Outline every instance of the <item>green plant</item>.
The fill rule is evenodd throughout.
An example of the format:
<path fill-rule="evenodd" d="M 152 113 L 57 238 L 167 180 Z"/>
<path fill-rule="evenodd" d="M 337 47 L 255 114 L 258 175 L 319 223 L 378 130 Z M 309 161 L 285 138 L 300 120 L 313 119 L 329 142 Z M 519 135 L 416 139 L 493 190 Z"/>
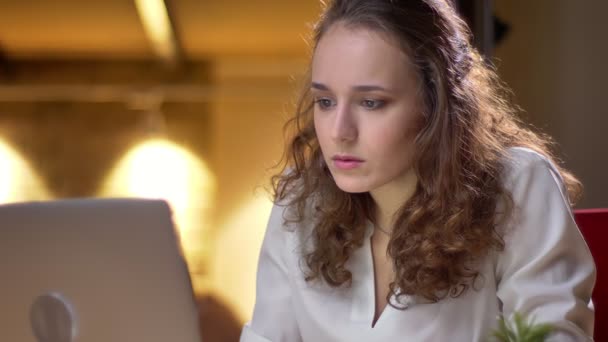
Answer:
<path fill-rule="evenodd" d="M 535 324 L 533 319 L 528 321 L 525 317 L 518 313 L 514 313 L 512 322 L 508 322 L 502 315 L 499 319 L 499 327 L 493 332 L 492 337 L 495 338 L 491 341 L 506 342 L 543 342 L 553 330 L 553 326 L 549 324 Z"/>

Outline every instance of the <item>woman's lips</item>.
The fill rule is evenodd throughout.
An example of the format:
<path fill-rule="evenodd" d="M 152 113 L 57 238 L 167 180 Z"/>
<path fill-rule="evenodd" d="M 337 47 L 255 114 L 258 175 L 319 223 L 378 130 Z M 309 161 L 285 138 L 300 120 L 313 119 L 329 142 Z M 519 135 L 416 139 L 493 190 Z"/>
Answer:
<path fill-rule="evenodd" d="M 353 156 L 334 156 L 332 159 L 335 167 L 342 170 L 351 170 L 356 168 L 360 166 L 360 165 L 365 161 L 361 159 Z"/>

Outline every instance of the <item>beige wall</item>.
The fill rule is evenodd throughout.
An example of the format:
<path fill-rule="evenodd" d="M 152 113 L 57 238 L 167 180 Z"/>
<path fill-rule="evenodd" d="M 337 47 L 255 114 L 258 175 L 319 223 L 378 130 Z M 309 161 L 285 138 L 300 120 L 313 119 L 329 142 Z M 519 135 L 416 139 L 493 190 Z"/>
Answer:
<path fill-rule="evenodd" d="M 513 89 L 521 106 L 526 110 L 528 119 L 555 138 L 568 168 L 572 170 L 582 181 L 585 187 L 585 194 L 578 207 L 608 207 L 608 110 L 606 93 L 608 76 L 608 22 L 605 17 L 608 12 L 608 2 L 604 0 L 573 1 L 569 0 L 495 0 L 497 14 L 512 27 L 506 40 L 494 51 L 498 60 L 499 70 L 504 79 Z"/>
<path fill-rule="evenodd" d="M 290 77 L 300 75 L 305 68 L 305 62 L 301 60 L 266 60 L 236 59 L 217 63 L 215 71 L 215 82 L 219 95 L 213 106 L 215 139 L 214 144 L 215 164 L 218 178 L 218 204 L 213 243 L 214 251 L 210 260 L 210 291 L 226 302 L 243 322 L 250 319 L 255 299 L 255 277 L 259 252 L 271 206 L 270 195 L 266 190 L 273 165 L 280 159 L 283 147 L 283 124 L 291 111 L 293 94 L 297 86 Z"/>

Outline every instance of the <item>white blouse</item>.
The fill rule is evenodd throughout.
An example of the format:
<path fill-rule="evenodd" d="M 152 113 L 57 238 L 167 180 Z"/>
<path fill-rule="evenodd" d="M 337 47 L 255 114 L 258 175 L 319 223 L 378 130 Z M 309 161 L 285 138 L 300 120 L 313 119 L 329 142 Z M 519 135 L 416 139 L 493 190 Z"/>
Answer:
<path fill-rule="evenodd" d="M 512 227 L 504 237 L 506 245 L 504 251 L 494 253 L 483 262 L 481 283 L 458 298 L 447 298 L 436 303 L 426 303 L 411 297 L 406 299 L 407 308 L 403 311 L 388 304 L 372 328 L 375 307 L 374 272 L 370 242 L 373 226 L 369 224 L 363 246 L 353 253 L 346 266 L 352 273 L 352 286 L 345 288 L 332 288 L 320 282 L 306 283 L 302 270 L 302 246 L 309 244 L 305 231 L 310 233 L 311 227 L 301 226 L 294 230 L 286 228 L 283 222 L 284 207 L 275 205 L 271 213 L 259 260 L 257 279 L 257 295 L 252 321 L 244 325 L 240 342 L 297 341 L 323 342 L 333 341 L 488 341 L 497 324 L 497 317 L 501 314 L 508 318 L 516 311 L 539 322 L 549 322 L 556 328 L 549 341 L 592 341 L 594 314 L 590 298 L 595 279 L 595 266 L 588 248 L 573 219 L 560 176 L 554 166 L 542 156 L 528 149 L 512 148 L 504 185 L 512 192 L 516 213 L 511 220 Z"/>

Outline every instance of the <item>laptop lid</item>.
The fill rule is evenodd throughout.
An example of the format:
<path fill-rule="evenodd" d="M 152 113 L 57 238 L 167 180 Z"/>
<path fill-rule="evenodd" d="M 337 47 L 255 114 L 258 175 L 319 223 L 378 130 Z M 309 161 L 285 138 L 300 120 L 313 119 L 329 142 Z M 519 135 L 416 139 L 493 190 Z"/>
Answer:
<path fill-rule="evenodd" d="M 178 245 L 169 207 L 165 202 L 156 200 L 120 199 L 79 199 L 46 202 L 0 205 L 0 341 L 47 342 L 138 342 L 201 342 L 198 315 L 188 271 Z"/>

